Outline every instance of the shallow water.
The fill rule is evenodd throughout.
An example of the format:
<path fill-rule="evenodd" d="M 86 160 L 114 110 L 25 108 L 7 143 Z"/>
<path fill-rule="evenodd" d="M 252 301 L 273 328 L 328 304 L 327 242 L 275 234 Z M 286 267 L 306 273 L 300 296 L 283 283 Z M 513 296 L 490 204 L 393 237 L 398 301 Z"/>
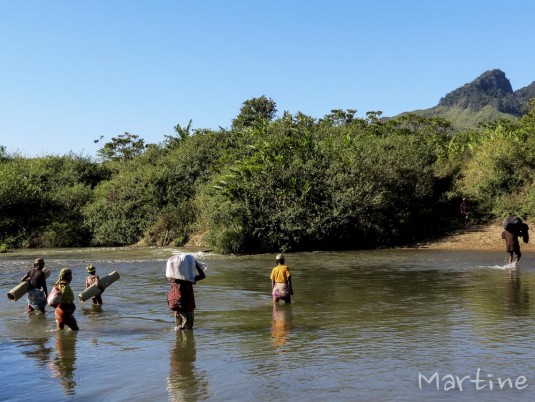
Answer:
<path fill-rule="evenodd" d="M 296 253 L 286 255 L 292 272 L 295 293 L 291 305 L 271 305 L 269 273 L 274 264 L 274 254 L 234 257 L 199 252 L 199 260 L 208 263 L 207 278 L 195 285 L 196 302 L 195 327 L 190 331 L 174 331 L 173 315 L 166 307 L 165 261 L 176 249 L 84 249 L 0 254 L 0 284 L 4 295 L 20 280 L 36 256 L 44 256 L 48 268 L 53 271 L 48 283 L 51 288 L 61 267 L 69 266 L 74 272 L 72 287 L 76 295 L 83 290 L 86 264 L 94 263 L 100 276 L 116 270 L 122 277 L 103 293 L 104 304 L 100 309 L 78 301 L 76 315 L 81 331 L 55 331 L 52 307 L 44 314 L 26 314 L 25 297 L 14 303 L 5 296 L 0 311 L 0 399 L 17 401 L 30 399 L 92 401 L 160 400 L 183 401 L 210 400 L 352 400 L 398 401 L 461 400 L 533 400 L 531 389 L 535 386 L 534 317 L 535 258 L 526 253 L 516 270 L 504 267 L 505 253 L 422 250 Z M 454 389 L 448 380 L 457 377 L 466 379 Z"/>

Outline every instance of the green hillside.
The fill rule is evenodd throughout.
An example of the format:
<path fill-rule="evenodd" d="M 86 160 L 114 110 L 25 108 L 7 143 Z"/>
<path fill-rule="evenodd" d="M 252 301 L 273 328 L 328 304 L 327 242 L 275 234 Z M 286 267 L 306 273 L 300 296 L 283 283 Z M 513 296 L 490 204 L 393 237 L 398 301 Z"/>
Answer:
<path fill-rule="evenodd" d="M 402 115 L 411 113 L 426 117 L 441 117 L 451 122 L 454 128 L 460 130 L 473 128 L 482 123 L 486 123 L 501 119 L 516 120 L 528 111 L 527 104 L 529 99 L 535 97 L 535 82 L 514 92 L 511 85 L 504 72 L 498 69 L 493 69 L 485 72 L 474 80 L 452 91 L 442 98 L 436 106 L 426 109 L 403 113 Z"/>
<path fill-rule="evenodd" d="M 453 127 L 458 130 L 469 129 L 475 127 L 480 123 L 489 122 L 500 119 L 517 120 L 518 117 L 509 113 L 501 112 L 491 105 L 487 105 L 478 110 L 474 110 L 470 108 L 462 108 L 458 106 L 438 106 L 428 109 L 418 110 L 411 112 L 427 118 L 441 117 L 451 122 Z"/>

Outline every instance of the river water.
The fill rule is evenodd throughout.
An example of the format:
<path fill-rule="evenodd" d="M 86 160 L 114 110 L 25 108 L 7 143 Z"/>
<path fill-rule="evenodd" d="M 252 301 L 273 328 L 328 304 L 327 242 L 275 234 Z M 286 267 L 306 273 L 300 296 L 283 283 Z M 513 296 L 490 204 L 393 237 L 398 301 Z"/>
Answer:
<path fill-rule="evenodd" d="M 292 272 L 294 289 L 292 304 L 272 306 L 269 275 L 274 263 L 274 255 L 228 256 L 192 251 L 208 266 L 206 279 L 194 285 L 197 305 L 194 330 L 175 331 L 173 315 L 166 305 L 165 261 L 178 249 L 98 249 L 25 251 L 0 255 L 0 283 L 4 296 L 0 311 L 0 399 L 6 401 L 39 400 L 52 401 L 199 401 L 301 400 L 306 401 L 411 401 L 535 399 L 535 329 L 534 325 L 535 257 L 526 253 L 516 270 L 504 267 L 505 253 L 426 250 L 401 250 L 295 253 L 285 255 Z M 25 297 L 13 303 L 5 295 L 41 255 L 52 273 L 47 282 L 50 289 L 61 267 L 73 268 L 72 288 L 76 295 L 83 290 L 87 264 L 93 263 L 101 276 L 116 270 L 122 277 L 105 291 L 101 309 L 76 300 L 79 332 L 56 331 L 52 307 L 44 314 L 26 313 Z"/>

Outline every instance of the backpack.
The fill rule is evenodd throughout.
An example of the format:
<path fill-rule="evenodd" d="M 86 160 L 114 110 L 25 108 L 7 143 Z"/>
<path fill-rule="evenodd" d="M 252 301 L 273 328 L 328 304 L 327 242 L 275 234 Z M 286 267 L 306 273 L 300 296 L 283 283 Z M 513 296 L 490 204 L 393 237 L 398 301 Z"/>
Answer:
<path fill-rule="evenodd" d="M 174 282 L 173 282 L 169 290 L 168 289 L 167 300 L 169 309 L 173 311 L 180 312 L 182 309 L 181 298 L 180 289 L 179 291 L 178 283 Z"/>

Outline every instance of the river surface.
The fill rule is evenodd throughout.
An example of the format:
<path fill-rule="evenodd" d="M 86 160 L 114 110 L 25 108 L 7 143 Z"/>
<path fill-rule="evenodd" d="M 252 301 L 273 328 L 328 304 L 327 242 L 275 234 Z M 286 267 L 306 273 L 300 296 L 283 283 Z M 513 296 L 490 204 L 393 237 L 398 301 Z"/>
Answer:
<path fill-rule="evenodd" d="M 0 255 L 0 283 L 3 295 L 0 311 L 0 400 L 7 401 L 41 400 L 46 401 L 276 401 L 468 401 L 535 400 L 535 257 L 526 252 L 516 270 L 504 267 L 505 253 L 491 252 L 420 250 L 290 253 L 285 256 L 292 273 L 295 294 L 291 304 L 272 305 L 269 275 L 274 264 L 274 255 L 230 256 L 196 252 L 198 259 L 208 264 L 206 279 L 194 285 L 197 306 L 193 330 L 175 331 L 172 312 L 167 308 L 166 295 L 169 285 L 165 277 L 165 262 L 177 249 L 97 249 L 25 251 Z M 54 312 L 49 306 L 45 314 L 26 313 L 26 296 L 13 303 L 5 294 L 15 286 L 37 256 L 43 256 L 52 273 L 47 282 L 50 290 L 62 266 L 73 269 L 72 289 L 76 295 L 83 290 L 87 264 L 93 263 L 101 276 L 116 270 L 122 276 L 103 293 L 104 304 L 100 309 L 76 299 L 79 332 L 55 331 Z"/>

